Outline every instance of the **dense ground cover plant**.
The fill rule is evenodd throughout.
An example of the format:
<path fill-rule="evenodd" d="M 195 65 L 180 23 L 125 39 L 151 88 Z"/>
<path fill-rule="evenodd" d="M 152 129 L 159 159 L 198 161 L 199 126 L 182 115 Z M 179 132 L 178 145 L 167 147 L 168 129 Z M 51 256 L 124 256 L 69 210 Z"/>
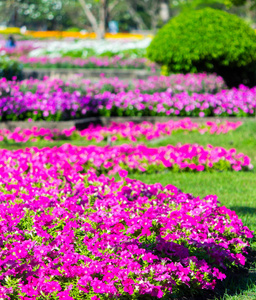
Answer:
<path fill-rule="evenodd" d="M 237 153 L 235 148 L 228 150 L 221 147 L 214 147 L 210 145 L 205 147 L 195 144 L 187 144 L 174 146 L 170 145 L 156 148 L 148 147 L 142 144 L 136 145 L 127 144 L 103 147 L 92 145 L 85 147 L 79 147 L 66 144 L 59 147 L 37 149 L 35 155 L 35 148 L 24 150 L 18 150 L 13 154 L 9 152 L 10 157 L 19 153 L 21 155 L 30 156 L 39 163 L 43 154 L 45 155 L 44 162 L 49 166 L 53 165 L 53 161 L 59 161 L 59 165 L 68 165 L 73 168 L 78 172 L 84 172 L 88 170 L 93 170 L 98 174 L 115 174 L 123 169 L 127 170 L 131 173 L 154 173 L 165 172 L 169 170 L 176 172 L 186 172 L 215 171 L 233 170 L 236 171 L 253 169 L 250 158 L 246 155 L 242 153 Z"/>
<path fill-rule="evenodd" d="M 107 91 L 98 94 L 94 94 L 94 88 L 88 87 L 88 92 L 76 84 L 68 83 L 64 84 L 61 80 L 46 81 L 46 82 L 35 80 L 27 80 L 20 83 L 12 82 L 1 79 L 0 83 L 1 96 L 0 99 L 0 120 L 25 120 L 29 119 L 36 120 L 62 120 L 75 119 L 90 116 L 198 116 L 202 117 L 207 116 L 235 116 L 242 117 L 255 115 L 256 99 L 256 87 L 251 89 L 241 85 L 239 89 L 223 90 L 215 94 L 204 93 L 206 94 L 182 92 L 177 94 L 168 89 L 164 92 L 156 92 L 152 94 L 148 94 L 138 89 L 114 93 Z"/>
<path fill-rule="evenodd" d="M 17 128 L 12 132 L 6 129 L 0 130 L 0 141 L 11 141 L 21 143 L 30 141 L 35 142 L 42 140 L 52 141 L 57 140 L 75 140 L 77 139 L 97 142 L 106 141 L 110 142 L 121 141 L 129 141 L 133 142 L 157 139 L 174 134 L 178 132 L 182 132 L 186 133 L 191 132 L 198 132 L 202 134 L 208 133 L 213 134 L 224 134 L 232 130 L 236 130 L 243 122 L 221 122 L 220 120 L 216 122 L 207 122 L 204 124 L 200 124 L 193 122 L 188 117 L 183 120 L 177 121 L 170 120 L 170 121 L 161 123 L 157 122 L 155 124 L 145 121 L 139 124 L 132 122 L 118 123 L 112 122 L 109 126 L 105 126 L 90 124 L 88 128 L 79 131 L 74 127 L 62 130 L 57 129 L 37 128 L 36 126 L 31 129 L 25 129 Z"/>
<path fill-rule="evenodd" d="M 201 290 L 214 289 L 217 281 L 225 278 L 228 271 L 245 264 L 247 249 L 252 233 L 241 221 L 233 211 L 219 205 L 216 196 L 210 195 L 202 199 L 183 193 L 177 188 L 170 184 L 164 187 L 160 184 L 148 185 L 136 180 L 128 179 L 125 171 L 121 170 L 120 175 L 123 179 L 118 182 L 103 176 L 97 177 L 93 172 L 81 173 L 61 156 L 57 160 L 47 152 L 34 148 L 12 152 L 0 149 L 0 163 L 1 175 L 0 179 L 1 243 L 1 283 L 0 296 L 5 299 L 38 299 L 42 297 L 56 299 L 117 299 L 123 296 L 127 299 L 136 299 L 141 296 L 149 296 L 153 299 L 168 297 L 168 295 L 194 294 Z M 68 151 L 69 160 L 74 161 L 73 154 Z"/>
<path fill-rule="evenodd" d="M 54 57 L 54 58 L 46 56 L 44 57 L 31 57 L 23 56 L 19 57 L 19 61 L 26 67 L 33 68 L 99 68 L 103 69 L 107 68 L 120 69 L 148 69 L 154 72 L 157 67 L 155 63 L 150 62 L 145 58 L 123 58 L 119 55 L 111 57 L 91 57 L 84 59 L 80 58 L 64 57 Z"/>
<path fill-rule="evenodd" d="M 214 72 L 223 77 L 229 87 L 237 86 L 242 83 L 252 86 L 256 84 L 255 68 L 256 62 L 256 38 L 254 30 L 240 18 L 236 16 L 220 10 L 208 8 L 188 12 L 171 19 L 157 34 L 150 45 L 147 54 L 151 60 L 167 66 L 170 72 L 176 73 L 203 72 Z"/>

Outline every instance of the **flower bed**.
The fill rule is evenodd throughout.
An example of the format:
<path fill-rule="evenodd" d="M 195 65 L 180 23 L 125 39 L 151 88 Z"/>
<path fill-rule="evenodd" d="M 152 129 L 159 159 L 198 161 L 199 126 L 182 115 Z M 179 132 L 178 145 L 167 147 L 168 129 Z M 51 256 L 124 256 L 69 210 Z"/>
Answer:
<path fill-rule="evenodd" d="M 94 126 L 96 125 L 91 124 L 86 129 L 79 131 L 74 127 L 64 130 L 40 128 L 34 127 L 31 129 L 25 129 L 17 128 L 12 132 L 6 129 L 0 130 L 0 141 L 11 141 L 21 143 L 30 141 L 35 142 L 42 140 L 52 141 L 55 140 L 68 140 L 83 139 L 96 142 L 107 141 L 111 142 L 120 141 L 128 141 L 135 142 L 156 139 L 171 135 L 178 132 L 198 132 L 201 134 L 209 133 L 210 134 L 224 134 L 232 130 L 236 130 L 243 122 L 207 122 L 203 125 L 193 122 L 188 117 L 183 120 L 177 121 L 170 120 L 169 122 L 153 124 L 149 122 L 144 122 L 137 124 L 132 122 L 118 123 L 112 122 L 109 127 L 104 127 L 100 125 Z"/>
<path fill-rule="evenodd" d="M 16 58 L 20 56 L 21 55 L 26 55 L 35 48 L 30 44 L 25 45 L 27 44 L 19 45 L 18 43 L 18 46 L 14 48 L 6 48 L 5 46 L 1 45 L 0 46 L 0 51 L 1 55 L 4 55 L 9 56 L 13 58 Z"/>
<path fill-rule="evenodd" d="M 45 56 L 58 57 L 62 56 L 63 57 L 67 56 L 76 57 L 86 58 L 90 56 L 105 56 L 122 55 L 136 57 L 141 57 L 145 56 L 146 50 L 151 41 L 151 38 L 145 38 L 147 39 L 139 40 L 135 41 L 130 39 L 114 40 L 93 40 L 87 39 L 74 41 L 74 39 L 62 40 L 40 41 L 39 47 L 29 53 L 29 57 L 40 57 Z"/>
<path fill-rule="evenodd" d="M 118 79 L 117 77 L 113 78 L 105 78 L 103 74 L 98 82 L 94 83 L 89 80 L 81 80 L 81 87 L 85 90 L 88 95 L 93 96 L 108 91 L 112 93 L 116 93 L 127 92 L 131 90 L 136 91 L 141 93 L 145 93 L 152 94 L 156 92 L 163 92 L 168 90 L 169 93 L 175 94 L 183 92 L 211 93 L 213 94 L 221 91 L 226 87 L 222 77 L 214 75 L 202 73 L 203 74 L 173 74 L 169 76 L 151 76 L 146 79 L 148 80 L 134 80 L 130 82 L 123 80 Z"/>
<path fill-rule="evenodd" d="M 46 56 L 44 57 L 27 57 L 25 56 L 19 57 L 19 62 L 23 63 L 25 67 L 34 68 L 98 68 L 105 69 L 103 68 L 126 69 L 148 69 L 154 72 L 157 67 L 155 63 L 150 62 L 145 58 L 123 58 L 117 55 L 113 57 L 90 57 L 86 59 L 79 58 L 65 57 L 54 57 L 54 58 Z"/>
<path fill-rule="evenodd" d="M 0 81 L 0 86 L 2 90 L 9 89 L 20 90 L 24 92 L 32 91 L 40 93 L 52 93 L 57 90 L 68 92 L 73 92 L 78 91 L 83 95 L 94 96 L 106 92 L 110 92 L 113 94 L 118 94 L 123 92 L 134 91 L 138 93 L 151 94 L 158 92 L 167 92 L 173 95 L 183 92 L 209 93 L 214 94 L 223 90 L 226 86 L 222 78 L 216 75 L 198 74 L 176 74 L 168 76 L 151 76 L 146 79 L 148 80 L 136 79 L 131 81 L 118 79 L 118 77 L 106 78 L 103 73 L 97 82 L 93 82 L 87 79 L 82 79 L 80 75 L 76 74 L 73 79 L 67 82 L 57 79 L 53 79 L 45 78 L 44 81 L 35 79 L 24 80 L 20 82 L 13 82 L 9 81 L 8 84 L 4 81 Z"/>
<path fill-rule="evenodd" d="M 27 55 L 30 57 L 43 57 L 47 56 L 54 57 L 67 57 L 65 56 L 74 57 L 87 58 L 91 56 L 110 56 L 119 55 L 129 57 L 144 57 L 146 53 L 146 49 L 151 42 L 151 38 L 146 38 L 142 40 L 133 40 L 124 37 L 123 39 L 115 40 L 114 39 L 108 40 L 94 40 L 88 39 L 80 40 L 82 39 L 76 40 L 72 37 L 60 40 L 53 39 L 49 40 L 34 39 L 32 40 L 16 40 L 16 48 L 11 51 L 5 47 L 6 42 L 6 38 L 1 37 L 0 44 L 0 50 L 2 53 L 16 56 L 22 56 Z"/>
<path fill-rule="evenodd" d="M 24 56 L 29 54 L 30 52 L 34 50 L 40 46 L 40 41 L 22 40 L 24 41 L 16 41 L 16 47 L 14 48 L 6 48 L 5 43 L 6 45 L 6 40 L 0 40 L 0 51 L 1 55 L 6 55 L 14 57 Z"/>
<path fill-rule="evenodd" d="M 54 161 L 58 161 L 59 165 L 64 167 L 69 165 L 70 168 L 74 168 L 78 172 L 84 172 L 88 170 L 93 170 L 98 174 L 114 174 L 123 169 L 127 170 L 131 173 L 141 173 L 139 172 L 154 173 L 163 172 L 169 170 L 176 172 L 189 171 L 210 171 L 215 170 L 219 171 L 228 170 L 233 170 L 238 171 L 252 169 L 253 167 L 251 163 L 250 158 L 242 153 L 236 153 L 235 149 L 227 150 L 221 147 L 214 147 L 210 145 L 204 147 L 196 144 L 192 145 L 188 144 L 174 146 L 170 145 L 157 148 L 150 148 L 144 145 L 133 145 L 125 144 L 121 145 L 100 147 L 96 146 L 79 147 L 66 144 L 60 147 L 46 148 L 38 149 L 34 147 L 25 150 L 9 151 L 9 159 L 11 160 L 19 154 L 26 157 L 23 161 L 25 165 L 29 165 L 30 155 L 34 163 L 39 163 L 43 159 L 45 164 L 54 165 Z M 2 156 L 3 150 L 0 150 Z"/>
<path fill-rule="evenodd" d="M 94 173 L 80 174 L 65 161 L 65 157 L 72 161 L 76 159 L 71 151 L 56 159 L 49 160 L 52 151 L 34 149 L 14 151 L 1 150 L 0 163 L 1 174 L 0 183 L 1 267 L 0 274 L 1 278 L 0 297 L 4 299 L 35 299 L 41 297 L 63 299 L 118 299 L 123 296 L 127 299 L 136 299 L 141 295 L 162 298 L 172 295 L 194 294 L 208 289 L 213 290 L 218 280 L 223 280 L 232 269 L 245 264 L 247 249 L 252 233 L 241 221 L 233 211 L 219 205 L 216 196 L 211 195 L 201 199 L 190 194 L 185 194 L 171 184 L 164 187 L 160 184 L 148 185 L 138 181 L 125 178 L 118 182 L 103 175 L 97 178 Z M 126 177 L 125 171 L 121 171 L 120 176 Z"/>
<path fill-rule="evenodd" d="M 138 91 L 132 91 L 115 94 L 108 92 L 94 96 L 95 101 L 91 102 L 92 108 L 87 110 L 87 112 L 92 112 L 97 115 L 110 117 L 111 116 L 194 116 L 192 117 L 219 116 L 223 117 L 232 116 L 244 117 L 251 116 L 255 116 L 256 100 L 256 87 L 250 89 L 241 85 L 239 89 L 224 90 L 216 94 L 202 94 L 194 93 L 190 94 L 186 92 L 179 93 L 174 95 L 169 91 L 151 94 L 144 94 Z"/>
<path fill-rule="evenodd" d="M 114 93 L 105 91 L 105 92 L 92 96 L 92 90 L 87 92 L 76 84 L 65 84 L 61 81 L 56 80 L 43 82 L 36 80 L 27 80 L 20 83 L 12 82 L 7 82 L 4 78 L 0 82 L 1 97 L 0 100 L 0 120 L 26 120 L 30 118 L 34 120 L 44 120 L 53 121 L 76 119 L 91 116 L 198 116 L 202 117 L 207 116 L 236 116 L 240 117 L 251 116 L 255 116 L 256 100 L 256 87 L 250 89 L 241 85 L 239 89 L 223 90 L 215 94 L 204 93 L 204 94 L 183 92 L 178 94 L 173 93 L 169 90 L 159 93 L 147 94 L 138 90 Z"/>

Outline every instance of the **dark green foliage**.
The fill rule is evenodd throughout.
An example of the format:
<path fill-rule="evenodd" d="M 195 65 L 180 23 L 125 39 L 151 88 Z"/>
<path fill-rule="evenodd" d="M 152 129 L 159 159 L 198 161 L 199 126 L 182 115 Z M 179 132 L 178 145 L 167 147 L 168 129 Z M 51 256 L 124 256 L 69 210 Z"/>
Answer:
<path fill-rule="evenodd" d="M 0 57 L 0 78 L 4 77 L 8 80 L 12 80 L 14 78 L 12 77 L 17 77 L 17 78 L 19 81 L 22 77 L 22 65 L 16 61 L 10 59 L 6 57 Z"/>
<path fill-rule="evenodd" d="M 217 10 L 210 8 L 206 8 L 200 10 L 184 13 L 174 18 L 160 30 L 151 43 L 147 50 L 147 55 L 149 59 L 167 67 L 170 73 L 209 72 L 214 72 L 223 77 L 228 86 L 236 86 L 242 83 L 251 86 L 256 85 L 256 36 L 255 31 L 246 24 L 243 20 L 236 16 L 223 11 Z"/>

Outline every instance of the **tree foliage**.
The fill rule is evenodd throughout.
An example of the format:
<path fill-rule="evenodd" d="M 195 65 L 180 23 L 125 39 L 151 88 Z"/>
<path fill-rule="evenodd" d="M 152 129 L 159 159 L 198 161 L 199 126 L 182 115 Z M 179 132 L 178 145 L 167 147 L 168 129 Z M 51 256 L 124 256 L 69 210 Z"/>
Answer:
<path fill-rule="evenodd" d="M 131 28 L 143 30 L 155 29 L 163 24 L 161 13 L 164 10 L 167 16 L 169 12 L 170 0 L 0 0 L 0 23 L 10 26 L 21 26 L 25 25 L 31 29 L 52 30 L 62 30 L 71 27 L 76 27 L 95 31 L 97 27 L 102 27 L 103 22 L 100 20 L 104 17 L 106 26 L 109 20 L 114 20 L 118 21 L 122 30 L 130 30 Z M 105 5 L 105 12 L 104 14 L 102 8 Z"/>

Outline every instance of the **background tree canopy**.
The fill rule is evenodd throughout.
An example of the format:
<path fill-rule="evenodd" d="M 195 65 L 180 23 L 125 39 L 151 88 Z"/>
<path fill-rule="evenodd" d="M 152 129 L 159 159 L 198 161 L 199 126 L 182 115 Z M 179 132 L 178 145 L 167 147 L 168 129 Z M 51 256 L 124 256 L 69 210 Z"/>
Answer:
<path fill-rule="evenodd" d="M 181 11 L 187 11 L 207 7 L 211 7 L 230 11 L 244 18 L 251 23 L 256 22 L 256 17 L 253 9 L 255 5 L 255 1 L 251 0 L 0 0 L 0 24 L 10 26 L 26 26 L 30 29 L 41 30 L 78 30 L 85 29 L 89 31 L 95 31 L 97 26 L 104 31 L 107 29 L 108 21 L 114 20 L 119 22 L 120 31 L 130 31 L 134 29 L 143 30 L 151 30 L 155 31 L 164 25 L 168 19 L 176 15 Z M 102 29 L 104 23 L 105 28 Z"/>

